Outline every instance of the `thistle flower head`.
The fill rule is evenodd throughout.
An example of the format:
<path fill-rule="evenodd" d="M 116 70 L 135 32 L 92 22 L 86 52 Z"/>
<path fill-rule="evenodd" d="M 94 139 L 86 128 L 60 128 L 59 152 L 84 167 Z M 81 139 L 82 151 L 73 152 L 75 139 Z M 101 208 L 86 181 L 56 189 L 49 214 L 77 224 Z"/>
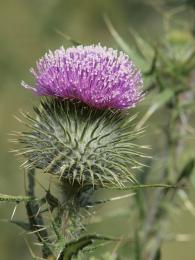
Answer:
<path fill-rule="evenodd" d="M 39 107 L 35 107 L 36 119 L 33 119 L 29 114 L 24 115 L 29 123 L 27 124 L 31 131 L 22 133 L 18 139 L 23 147 L 17 154 L 24 155 L 27 160 L 25 166 L 40 169 L 44 172 L 52 174 L 67 180 L 71 183 L 77 182 L 89 185 L 90 184 L 104 186 L 110 185 L 121 186 L 127 182 L 135 180 L 131 169 L 143 165 L 139 162 L 139 158 L 144 156 L 140 151 L 140 146 L 135 144 L 135 139 L 139 138 L 142 130 L 136 130 L 132 122 L 135 117 L 127 117 L 126 113 L 119 111 L 106 110 L 91 108 L 80 102 L 66 100 L 62 101 L 57 99 L 44 99 Z"/>
<path fill-rule="evenodd" d="M 35 86 L 30 86 L 22 81 L 22 85 L 26 88 L 30 88 L 39 95 L 60 97 L 66 99 L 74 99 L 79 100 L 92 107 L 99 108 L 106 108 L 123 109 L 135 106 L 142 96 L 142 86 L 143 84 L 140 71 L 135 66 L 128 56 L 111 48 L 102 47 L 101 45 L 93 45 L 89 46 L 80 46 L 69 48 L 66 50 L 62 47 L 56 51 L 48 53 L 37 62 L 36 69 L 30 69 L 35 78 Z"/>

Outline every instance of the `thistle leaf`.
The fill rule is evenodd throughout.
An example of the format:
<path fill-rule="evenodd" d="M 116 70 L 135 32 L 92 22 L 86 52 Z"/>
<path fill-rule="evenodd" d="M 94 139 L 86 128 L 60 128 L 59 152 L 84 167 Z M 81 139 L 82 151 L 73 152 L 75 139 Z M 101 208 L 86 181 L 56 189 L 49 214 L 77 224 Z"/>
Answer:
<path fill-rule="evenodd" d="M 73 256 L 78 256 L 76 255 L 80 252 L 79 251 L 88 246 L 92 244 L 96 241 L 98 240 L 101 241 L 115 241 L 116 239 L 109 237 L 107 237 L 99 235 L 86 235 L 76 240 L 70 241 L 72 242 L 67 243 L 57 258 L 57 260 L 71 260 Z"/>
<path fill-rule="evenodd" d="M 114 39 L 115 41 L 118 45 L 124 52 L 128 54 L 128 56 L 132 58 L 135 62 L 135 63 L 139 65 L 140 68 L 144 70 L 148 64 L 148 62 L 145 62 L 145 61 L 142 56 L 138 54 L 136 50 L 130 47 L 128 43 L 124 40 L 114 27 L 112 23 L 109 18 L 105 15 L 104 16 L 104 20 L 108 29 L 110 33 Z"/>
<path fill-rule="evenodd" d="M 129 46 L 122 37 L 121 37 L 112 24 L 109 18 L 107 17 L 109 16 L 104 15 L 104 20 L 108 28 L 108 29 L 116 42 L 121 48 L 124 52 L 126 52 L 131 58 L 131 56 L 133 57 L 134 56 L 132 51 Z"/>
<path fill-rule="evenodd" d="M 136 127 L 137 129 L 141 128 L 152 115 L 159 109 L 169 101 L 171 100 L 174 95 L 174 91 L 173 91 L 170 89 L 166 89 L 160 93 L 155 99 L 153 104 L 147 111 L 143 117 L 137 125 Z"/>
<path fill-rule="evenodd" d="M 152 60 L 153 60 L 153 58 L 155 54 L 154 48 L 144 39 L 134 30 L 131 28 L 130 27 L 130 32 L 133 36 L 135 40 L 137 48 L 140 53 L 145 60 L 149 62 Z"/>

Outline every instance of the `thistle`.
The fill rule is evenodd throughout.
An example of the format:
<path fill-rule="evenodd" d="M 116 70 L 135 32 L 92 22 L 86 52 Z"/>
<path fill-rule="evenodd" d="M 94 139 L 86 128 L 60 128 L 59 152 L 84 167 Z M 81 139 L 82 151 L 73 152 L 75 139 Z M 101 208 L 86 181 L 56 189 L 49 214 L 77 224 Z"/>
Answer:
<path fill-rule="evenodd" d="M 23 144 L 23 150 L 19 152 L 27 158 L 27 167 L 34 167 L 68 180 L 71 184 L 75 181 L 81 184 L 100 186 L 115 185 L 121 186 L 130 181 L 135 181 L 131 169 L 141 165 L 137 158 L 143 155 L 134 141 L 142 130 L 136 131 L 132 122 L 135 117 L 130 117 L 128 111 L 124 111 L 125 108 L 134 106 L 142 96 L 141 91 L 142 81 L 140 73 L 133 63 L 128 59 L 127 55 L 99 46 L 88 46 L 84 47 L 80 46 L 67 49 L 66 51 L 62 48 L 52 53 L 46 54 L 37 64 L 37 71 L 30 69 L 36 80 L 35 87 L 31 87 L 23 82 L 22 85 L 28 88 L 32 88 L 35 93 L 41 95 L 52 96 L 42 100 L 40 107 L 35 107 L 36 119 L 26 115 L 29 121 L 29 126 L 33 130 L 29 133 L 23 133 L 18 140 Z"/>
<path fill-rule="evenodd" d="M 23 155 L 25 159 L 24 167 L 31 169 L 40 169 L 44 174 L 49 173 L 58 178 L 62 193 L 62 200 L 55 199 L 57 211 L 56 216 L 59 241 L 54 243 L 55 250 L 61 248 L 61 242 L 65 240 L 64 244 L 71 239 L 79 237 L 82 230 L 82 218 L 79 210 L 91 204 L 91 194 L 98 188 L 122 187 L 131 182 L 137 182 L 132 170 L 141 167 L 140 157 L 144 157 L 141 151 L 141 146 L 135 143 L 140 136 L 142 129 L 136 130 L 134 121 L 137 116 L 130 115 L 130 108 L 135 106 L 143 97 L 142 90 L 143 84 L 141 74 L 132 61 L 125 54 L 106 47 L 92 45 L 84 47 L 78 46 L 64 50 L 64 48 L 49 53 L 39 60 L 35 69 L 30 69 L 35 78 L 34 87 L 22 82 L 22 86 L 31 90 L 39 96 L 43 96 L 39 106 L 34 108 L 36 118 L 31 117 L 28 113 L 24 115 L 29 130 L 20 134 L 18 140 L 22 146 L 18 154 Z M 62 229 L 65 225 L 67 230 Z M 66 224 L 63 223 L 66 218 Z"/>

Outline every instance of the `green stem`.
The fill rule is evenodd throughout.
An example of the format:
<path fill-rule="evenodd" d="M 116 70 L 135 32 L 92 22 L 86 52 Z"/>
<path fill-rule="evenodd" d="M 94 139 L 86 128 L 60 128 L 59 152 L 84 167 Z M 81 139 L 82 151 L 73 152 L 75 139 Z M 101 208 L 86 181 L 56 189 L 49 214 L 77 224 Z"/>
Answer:
<path fill-rule="evenodd" d="M 35 233 L 39 242 L 43 244 L 42 248 L 42 252 L 43 258 L 49 259 L 47 258 L 53 255 L 52 252 L 49 247 L 48 244 L 49 243 L 47 230 L 42 228 L 43 226 L 44 228 L 44 222 L 42 217 L 40 213 L 38 213 L 39 211 L 39 205 L 37 202 L 33 201 L 27 201 L 26 204 L 26 210 L 30 226 L 31 231 Z M 27 173 L 28 175 L 28 187 L 26 192 L 28 196 L 35 197 L 35 179 L 34 177 L 35 173 L 35 169 L 29 169 Z"/>
<path fill-rule="evenodd" d="M 17 196 L 4 194 L 0 194 L 0 201 L 11 202 L 17 202 L 15 203 L 24 202 L 37 200 L 33 197 L 31 196 Z"/>
<path fill-rule="evenodd" d="M 131 190 L 131 189 L 135 190 L 139 189 L 152 188 L 179 188 L 175 185 L 163 184 L 142 184 L 138 185 L 134 185 L 127 187 L 116 188 L 112 188 L 110 189 L 117 190 L 123 190 L 123 191 L 127 190 Z"/>

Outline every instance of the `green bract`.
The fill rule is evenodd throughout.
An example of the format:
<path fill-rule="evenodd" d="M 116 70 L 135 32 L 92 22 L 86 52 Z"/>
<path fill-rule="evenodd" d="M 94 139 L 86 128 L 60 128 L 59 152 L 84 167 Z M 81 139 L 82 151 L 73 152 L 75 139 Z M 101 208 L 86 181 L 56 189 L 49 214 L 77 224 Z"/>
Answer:
<path fill-rule="evenodd" d="M 136 130 L 133 121 L 136 116 L 130 117 L 127 111 L 102 110 L 89 107 L 80 102 L 66 100 L 48 99 L 43 99 L 40 106 L 34 108 L 37 117 L 34 119 L 28 115 L 24 116 L 29 120 L 27 124 L 31 131 L 22 133 L 19 138 L 19 142 L 23 144 L 23 150 L 18 154 L 22 154 L 27 158 L 26 167 L 40 168 L 44 172 L 53 174 L 66 179 L 72 183 L 77 182 L 81 184 L 100 186 L 120 186 L 129 181 L 135 181 L 131 169 L 142 165 L 136 159 L 143 156 L 139 151 L 140 146 L 135 143 L 135 139 L 140 136 L 143 130 Z"/>

